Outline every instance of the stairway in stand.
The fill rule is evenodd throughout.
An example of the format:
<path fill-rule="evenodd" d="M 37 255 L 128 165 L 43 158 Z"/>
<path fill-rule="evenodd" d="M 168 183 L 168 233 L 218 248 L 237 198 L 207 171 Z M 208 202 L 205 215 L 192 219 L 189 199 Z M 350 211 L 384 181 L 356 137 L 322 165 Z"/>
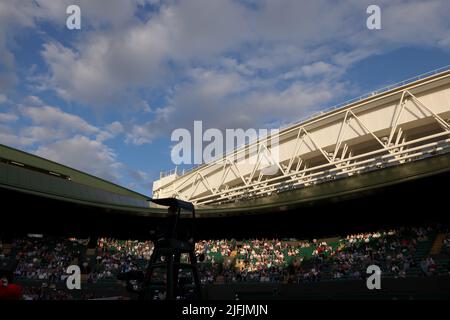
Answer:
<path fill-rule="evenodd" d="M 436 255 L 440 254 L 443 244 L 443 242 L 445 238 L 445 234 L 443 233 L 439 233 L 436 237 L 434 242 L 432 246 L 430 251 L 430 255 Z"/>

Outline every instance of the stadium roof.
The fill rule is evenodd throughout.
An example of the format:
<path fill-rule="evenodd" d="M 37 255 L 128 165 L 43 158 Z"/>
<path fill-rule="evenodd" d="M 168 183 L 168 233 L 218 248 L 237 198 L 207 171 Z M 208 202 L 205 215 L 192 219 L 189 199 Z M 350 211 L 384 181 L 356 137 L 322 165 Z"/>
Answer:
<path fill-rule="evenodd" d="M 409 213 L 414 209 L 427 214 L 417 215 L 417 219 L 449 219 L 432 206 L 441 204 L 436 199 L 445 199 L 448 189 L 435 186 L 447 184 L 450 172 L 450 153 L 414 162 L 359 175 L 337 181 L 277 194 L 267 197 L 216 206 L 202 206 L 197 208 L 197 217 L 210 219 L 197 219 L 197 234 L 205 238 L 236 237 L 262 236 L 266 237 L 291 236 L 312 231 L 330 234 L 338 228 L 347 228 L 360 226 L 359 217 L 368 214 L 378 217 L 372 223 L 394 223 L 398 220 L 414 219 Z M 36 233 L 80 234 L 84 236 L 92 234 L 148 237 L 148 233 L 167 214 L 167 209 L 152 203 L 148 197 L 99 178 L 16 149 L 0 145 L 0 193 L 6 210 L 2 210 L 2 224 L 8 226 L 1 233 L 13 233 L 21 231 Z"/>
<path fill-rule="evenodd" d="M 114 208 L 119 207 L 126 210 L 144 210 L 150 208 L 149 197 L 125 188 L 113 183 L 55 162 L 4 145 L 0 145 L 0 185 L 7 188 L 55 199 L 109 207 Z"/>
<path fill-rule="evenodd" d="M 145 216 L 161 217 L 165 215 L 167 209 L 150 201 L 149 197 L 91 175 L 37 156 L 0 144 L 0 187 L 51 199 L 113 210 Z M 350 195 L 361 193 L 408 181 L 441 174 L 450 171 L 450 154 L 445 154 L 387 169 L 353 176 L 342 180 L 278 194 L 262 198 L 219 205 L 198 206 L 197 211 L 199 218 L 233 216 L 282 211 L 299 207 L 310 206 L 319 202 L 346 198 Z"/>

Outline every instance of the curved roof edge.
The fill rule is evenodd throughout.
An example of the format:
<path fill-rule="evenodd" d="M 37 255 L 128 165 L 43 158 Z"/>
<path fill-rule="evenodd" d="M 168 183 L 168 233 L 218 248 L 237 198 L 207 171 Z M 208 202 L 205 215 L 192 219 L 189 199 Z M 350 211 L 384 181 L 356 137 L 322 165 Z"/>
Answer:
<path fill-rule="evenodd" d="M 0 162 L 5 162 L 38 172 L 45 173 L 81 184 L 121 195 L 143 200 L 150 197 L 126 188 L 114 183 L 92 175 L 70 167 L 61 164 L 15 148 L 0 144 Z"/>
<path fill-rule="evenodd" d="M 269 211 L 284 211 L 299 207 L 306 206 L 323 201 L 344 198 L 366 192 L 371 192 L 381 188 L 408 182 L 445 173 L 450 172 L 450 153 L 436 156 L 397 166 L 390 167 L 385 169 L 368 172 L 346 178 L 299 189 L 277 193 L 270 196 L 220 205 L 207 205 L 197 207 L 197 214 L 201 218 L 227 216 L 248 214 L 255 213 L 261 213 Z"/>
<path fill-rule="evenodd" d="M 450 172 L 450 154 L 444 154 L 405 164 L 401 166 L 390 167 L 380 171 L 374 171 L 343 179 L 306 188 L 285 192 L 262 198 L 218 206 L 200 206 L 196 209 L 198 218 L 210 218 L 289 210 L 293 208 L 316 203 L 324 200 L 342 198 L 352 195 L 385 187 L 440 174 Z M 0 163 L 0 187 L 45 197 L 50 199 L 59 200 L 101 208 L 117 210 L 134 214 L 157 217 L 165 214 L 166 208 L 155 205 L 150 205 L 150 198 L 123 188 L 122 189 L 135 195 L 122 194 L 94 186 L 73 181 L 52 175 L 25 169 L 19 165 Z M 55 163 L 48 161 L 46 165 L 54 165 Z M 71 168 L 66 167 L 66 172 L 70 173 Z M 73 172 L 82 175 L 82 172 L 74 170 Z M 6 150 L 0 144 L 0 151 Z M 21 151 L 22 155 L 32 156 Z M 91 179 L 97 178 L 86 174 Z M 1 151 L 0 158 L 5 157 Z M 41 161 L 46 161 L 45 159 L 37 158 Z M 98 179 L 104 183 L 108 181 Z M 112 184 L 116 188 L 122 187 Z M 21 161 L 20 157 L 14 160 Z M 26 161 L 28 165 L 33 162 Z"/>

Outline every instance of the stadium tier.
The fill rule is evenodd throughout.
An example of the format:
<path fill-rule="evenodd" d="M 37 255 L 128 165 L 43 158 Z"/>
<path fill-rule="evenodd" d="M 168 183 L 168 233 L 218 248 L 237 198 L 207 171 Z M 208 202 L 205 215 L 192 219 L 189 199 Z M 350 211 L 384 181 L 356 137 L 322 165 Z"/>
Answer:
<path fill-rule="evenodd" d="M 284 285 L 318 283 L 343 283 L 363 280 L 367 277 L 366 268 L 373 263 L 379 265 L 382 271 L 382 279 L 447 279 L 450 275 L 450 234 L 448 226 L 435 226 L 431 227 L 407 227 L 394 230 L 386 230 L 348 235 L 343 237 L 338 236 L 326 239 L 299 240 L 295 239 L 209 240 L 203 240 L 196 243 L 196 254 L 200 260 L 200 268 L 201 280 L 205 288 L 229 284 L 259 284 Z M 4 242 L 0 247 L 0 264 L 14 263 L 15 267 L 13 273 L 16 280 L 24 289 L 25 299 L 83 299 L 115 296 L 130 297 L 116 278 L 120 272 L 145 269 L 153 250 L 153 245 L 150 241 L 122 240 L 107 238 L 98 239 L 94 250 L 88 249 L 88 239 L 71 239 L 37 235 L 31 235 L 26 237 L 16 238 L 6 247 Z M 68 276 L 64 270 L 71 264 L 79 265 L 83 275 L 83 296 L 74 292 L 70 292 L 64 285 Z M 158 293 L 153 298 L 158 299 Z"/>
<path fill-rule="evenodd" d="M 154 249 L 152 241 L 158 228 L 169 215 L 166 208 L 155 203 L 155 199 L 170 197 L 193 202 L 196 214 L 194 239 L 204 297 L 211 299 L 282 298 L 342 298 L 350 295 L 363 297 L 369 294 L 365 282 L 367 266 L 375 264 L 381 268 L 384 286 L 388 289 L 378 293 L 375 297 L 401 298 L 448 297 L 450 291 L 449 256 L 449 217 L 445 210 L 450 174 L 449 108 L 450 72 L 447 70 L 373 94 L 287 128 L 280 131 L 280 157 L 275 175 L 265 176 L 263 167 L 247 167 L 238 161 L 203 165 L 188 172 L 163 175 L 154 185 L 154 199 L 91 175 L 19 150 L 0 145 L 0 194 L 2 201 L 1 228 L 0 264 L 22 287 L 25 299 L 48 299 L 133 298 L 133 294 L 117 281 L 118 274 L 146 269 Z M 67 268 L 70 264 L 81 267 L 83 288 L 81 292 L 66 290 Z M 150 299 L 163 299 L 166 293 L 160 288 L 173 280 L 164 278 L 164 271 L 156 270 L 157 286 L 150 288 Z M 192 290 L 186 283 L 195 275 L 180 271 L 183 290 Z M 192 218 L 182 209 L 180 225 Z M 191 238 L 186 238 L 187 247 L 192 248 Z M 241 172 L 234 176 L 229 172 Z"/>
<path fill-rule="evenodd" d="M 225 238 L 322 236 L 334 232 L 349 232 L 368 228 L 391 227 L 413 223 L 447 222 L 449 217 L 441 214 L 440 202 L 448 196 L 445 188 L 437 187 L 446 185 L 450 174 L 450 154 L 442 154 L 396 166 L 352 176 L 347 178 L 289 191 L 266 197 L 229 204 L 197 206 L 197 236 L 204 239 Z M 0 192 L 5 205 L 16 210 L 15 214 L 2 214 L 2 220 L 5 225 L 20 226 L 20 232 L 89 236 L 93 233 L 99 236 L 148 238 L 149 232 L 155 228 L 166 214 L 166 209 L 150 202 L 148 197 L 106 181 L 33 155 L 4 146 L 0 146 Z M 4 236 L 18 231 L 16 227 L 2 231 Z M 428 214 L 410 214 L 413 212 L 425 212 Z M 366 222 L 361 225 L 361 216 Z"/>

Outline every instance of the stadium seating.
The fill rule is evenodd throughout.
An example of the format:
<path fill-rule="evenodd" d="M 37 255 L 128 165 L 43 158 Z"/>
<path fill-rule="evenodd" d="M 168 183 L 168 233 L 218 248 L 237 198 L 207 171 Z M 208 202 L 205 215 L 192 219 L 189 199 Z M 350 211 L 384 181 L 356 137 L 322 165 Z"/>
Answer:
<path fill-rule="evenodd" d="M 196 254 L 206 257 L 199 265 L 203 284 L 215 282 L 218 276 L 223 276 L 225 282 L 260 282 L 297 283 L 323 281 L 341 281 L 364 278 L 366 265 L 375 263 L 380 265 L 384 277 L 397 278 L 448 275 L 450 263 L 448 233 L 430 228 L 402 228 L 395 230 L 362 234 L 326 239 L 298 241 L 294 239 L 282 240 L 209 240 L 199 241 L 196 245 Z M 85 273 L 84 285 L 91 290 L 93 296 L 99 292 L 124 291 L 118 284 L 117 273 L 129 270 L 143 270 L 147 265 L 153 250 L 152 242 L 146 241 L 107 239 L 99 239 L 97 249 L 88 249 L 86 240 L 55 238 L 51 237 L 14 239 L 12 245 L 0 245 L 0 262 L 17 261 L 16 278 L 20 283 L 30 288 L 30 296 L 51 299 L 70 299 L 87 298 L 76 294 L 64 293 L 65 270 L 69 264 L 81 264 Z"/>

